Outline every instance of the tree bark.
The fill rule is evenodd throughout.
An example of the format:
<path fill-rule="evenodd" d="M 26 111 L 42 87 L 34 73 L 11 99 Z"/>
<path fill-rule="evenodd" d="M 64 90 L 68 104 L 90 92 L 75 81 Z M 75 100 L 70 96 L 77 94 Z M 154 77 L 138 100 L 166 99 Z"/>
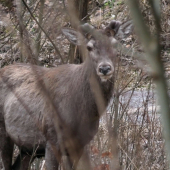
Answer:
<path fill-rule="evenodd" d="M 89 17 L 85 18 L 82 22 L 82 20 L 88 13 L 88 6 L 89 0 L 74 0 L 75 9 L 77 9 L 76 13 L 77 13 L 79 21 L 81 22 L 79 23 L 83 23 L 87 22 L 88 18 Z M 77 48 L 76 49 L 75 45 L 71 44 L 70 47 L 69 53 L 70 59 L 70 63 L 76 63 L 74 64 L 82 63 L 83 61 L 82 57 L 80 53 L 79 47 Z"/>

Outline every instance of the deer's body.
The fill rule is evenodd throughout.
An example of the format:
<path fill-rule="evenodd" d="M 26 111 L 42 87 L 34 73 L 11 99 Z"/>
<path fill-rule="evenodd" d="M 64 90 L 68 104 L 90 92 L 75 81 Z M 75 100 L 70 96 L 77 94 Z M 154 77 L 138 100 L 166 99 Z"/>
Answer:
<path fill-rule="evenodd" d="M 0 71 L 1 76 L 0 83 L 0 93 L 3 97 L 0 101 L 0 106 L 1 110 L 0 113 L 4 120 L 7 136 L 11 142 L 16 144 L 22 151 L 30 154 L 34 151 L 36 151 L 38 155 L 44 155 L 46 144 L 47 142 L 42 133 L 38 128 L 36 122 L 41 122 L 43 130 L 47 135 L 51 142 L 55 143 L 56 147 L 59 148 L 60 143 L 58 143 L 57 135 L 50 116 L 52 111 L 48 106 L 48 102 L 45 98 L 40 85 L 37 81 L 41 81 L 48 91 L 57 108 L 57 110 L 66 125 L 77 140 L 78 144 L 78 149 L 83 147 L 91 140 L 98 130 L 99 116 L 94 97 L 90 87 L 90 82 L 89 77 L 94 71 L 89 62 L 85 62 L 83 65 L 64 65 L 51 69 L 28 65 L 12 65 L 5 68 Z M 102 86 L 104 96 L 108 101 L 112 95 L 113 85 L 113 81 L 105 82 L 101 82 L 98 78 L 98 82 Z M 3 140 L 2 136 L 1 140 Z"/>
<path fill-rule="evenodd" d="M 94 89 L 91 85 L 94 79 L 98 86 L 100 95 L 104 100 L 104 109 L 106 108 L 113 93 L 114 74 L 114 66 L 115 50 L 111 45 L 112 40 L 105 36 L 101 37 L 99 33 L 93 37 L 95 38 L 87 41 L 88 56 L 83 64 L 79 65 L 69 64 L 60 66 L 56 68 L 45 68 L 37 66 L 20 64 L 8 66 L 0 70 L 0 149 L 4 170 L 27 170 L 31 158 L 42 156 L 45 154 L 46 166 L 48 170 L 57 170 L 59 162 L 63 153 L 70 157 L 74 155 L 73 159 L 79 159 L 84 147 L 94 136 L 98 129 L 100 114 L 99 112 L 104 111 L 100 109 L 96 93 Z M 12 167 L 12 159 L 13 145 L 15 144 L 20 147 L 21 154 Z M 110 29 L 114 30 L 121 23 L 113 21 L 106 30 Z M 69 36 L 70 32 L 73 33 L 73 29 L 69 32 L 68 30 L 66 35 Z M 57 115 L 58 120 L 56 122 L 56 117 L 53 119 L 53 115 Z M 69 140 L 74 144 L 73 148 L 69 143 Z M 93 32 L 91 26 L 88 32 Z M 56 129 L 56 123 L 58 126 L 58 132 Z M 75 42 L 74 36 L 71 36 Z M 85 28 L 87 30 L 87 24 Z M 30 155 L 34 153 L 32 157 Z"/>
<path fill-rule="evenodd" d="M 51 126 L 51 121 L 45 119 L 50 116 L 50 108 L 47 106 L 49 102 L 44 99 L 44 95 L 41 90 L 41 85 L 37 84 L 38 79 L 42 80 L 51 97 L 56 105 L 58 111 L 65 124 L 74 131 L 74 133 L 78 135 L 81 141 L 82 145 L 84 145 L 89 142 L 97 131 L 99 117 L 94 97 L 90 88 L 89 75 L 91 70 L 84 64 L 80 65 L 64 65 L 51 69 L 35 66 L 18 64 L 9 66 L 1 70 L 0 89 L 0 93 L 4 96 L 0 102 L 1 113 L 3 113 L 7 132 L 11 139 L 19 146 L 31 151 L 32 147 L 30 144 L 37 144 L 40 148 L 45 146 L 45 139 L 35 123 L 36 119 L 44 124 L 43 125 L 44 131 L 48 130 L 46 126 Z M 105 96 L 109 101 L 113 87 L 113 81 L 101 83 L 105 92 Z M 87 71 L 83 68 L 87 67 Z M 12 91 L 9 93 L 9 88 Z M 83 132 L 89 132 L 87 134 Z M 106 86 L 106 89 L 103 87 Z M 46 121 L 48 122 L 41 122 Z"/>

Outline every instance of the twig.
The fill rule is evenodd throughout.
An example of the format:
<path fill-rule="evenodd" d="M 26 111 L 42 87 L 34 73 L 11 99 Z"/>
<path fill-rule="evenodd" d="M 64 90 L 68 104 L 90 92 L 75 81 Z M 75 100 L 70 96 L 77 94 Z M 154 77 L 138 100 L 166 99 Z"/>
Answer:
<path fill-rule="evenodd" d="M 46 32 L 42 26 L 41 26 L 32 13 L 28 6 L 24 0 L 22 0 L 23 3 L 29 12 L 32 17 L 40 28 L 44 33 L 49 40 L 52 44 L 55 50 L 58 54 L 61 59 L 61 60 L 64 65 L 64 60 L 61 54 L 60 53 L 59 49 L 58 49 L 50 37 Z"/>
<path fill-rule="evenodd" d="M 159 25 L 158 26 L 159 28 L 156 30 L 157 38 L 151 34 L 147 28 L 146 24 L 145 24 L 140 10 L 138 1 L 136 0 L 129 0 L 128 2 L 129 4 L 133 19 L 135 24 L 138 29 L 137 31 L 147 53 L 148 57 L 146 58 L 149 64 L 150 64 L 154 74 L 154 80 L 156 84 L 158 96 L 159 103 L 161 107 L 160 112 L 161 112 L 162 120 L 162 124 L 164 129 L 163 132 L 164 132 L 165 144 L 167 156 L 168 161 L 170 162 L 170 135 L 169 131 L 170 127 L 170 109 L 169 104 L 170 102 L 169 97 L 167 93 L 167 84 L 164 76 L 165 74 L 164 68 L 161 59 L 161 48 L 159 42 L 160 30 L 160 17 L 159 15 L 160 11 L 155 11 L 160 9 L 153 7 L 155 2 L 156 3 L 160 3 L 160 1 L 156 2 L 154 0 L 154 2 L 150 1 L 153 12 L 154 19 L 156 20 L 155 22 L 155 26 Z"/>

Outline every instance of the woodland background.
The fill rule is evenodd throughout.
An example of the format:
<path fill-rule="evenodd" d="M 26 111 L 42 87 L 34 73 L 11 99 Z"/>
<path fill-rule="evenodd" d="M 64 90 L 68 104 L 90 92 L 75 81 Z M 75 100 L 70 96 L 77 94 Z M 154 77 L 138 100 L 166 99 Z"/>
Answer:
<path fill-rule="evenodd" d="M 123 170 L 166 170 L 168 167 L 166 156 L 164 149 L 165 144 L 162 135 L 162 126 L 160 112 L 160 107 L 157 101 L 155 86 L 153 82 L 153 76 L 152 71 L 145 59 L 146 57 L 144 48 L 134 30 L 126 39 L 117 38 L 123 48 L 118 49 L 114 96 L 107 111 L 107 114 L 101 118 L 99 131 L 92 142 L 86 147 L 92 164 L 93 170 L 110 170 L 112 161 Z M 30 63 L 47 67 L 54 67 L 66 63 L 73 63 L 78 64 L 83 62 L 81 56 L 75 46 L 71 45 L 61 32 L 61 28 L 66 27 L 76 28 L 72 21 L 72 17 L 68 11 L 68 0 L 62 0 L 0 0 L 0 67 L 19 62 Z M 98 28 L 103 28 L 112 20 L 118 20 L 123 23 L 131 20 L 131 15 L 127 0 L 73 0 L 72 2 L 77 10 L 77 16 L 82 24 L 87 22 Z M 161 45 L 161 60 L 164 66 L 166 82 L 169 86 L 170 70 L 170 3 L 166 0 L 161 0 L 160 6 L 161 8 L 161 28 L 159 44 Z M 151 9 L 150 1 L 140 0 L 140 7 L 144 20 L 153 36 L 154 36 L 156 28 L 154 23 L 155 21 Z M 44 169 L 44 163 L 43 159 L 36 159 L 30 166 L 30 170 Z M 14 151 L 14 159 L 18 151 L 17 147 Z M 80 161 L 79 169 L 83 169 Z M 0 162 L 0 170 L 2 168 Z"/>

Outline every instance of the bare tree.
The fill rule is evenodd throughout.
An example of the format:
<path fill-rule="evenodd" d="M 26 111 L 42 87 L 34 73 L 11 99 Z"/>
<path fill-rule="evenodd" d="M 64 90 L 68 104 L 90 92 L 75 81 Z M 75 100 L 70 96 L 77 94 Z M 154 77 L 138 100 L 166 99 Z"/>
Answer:
<path fill-rule="evenodd" d="M 161 108 L 162 124 L 164 129 L 165 147 L 167 155 L 168 160 L 170 163 L 170 132 L 169 134 L 170 126 L 170 109 L 169 104 L 170 102 L 168 94 L 167 85 L 165 77 L 165 73 L 163 64 L 161 60 L 161 47 L 160 43 L 161 25 L 161 12 L 160 5 L 161 1 L 157 1 L 151 0 L 149 1 L 149 5 L 150 5 L 152 10 L 152 14 L 154 18 L 154 22 L 156 30 L 154 35 L 149 31 L 147 23 L 145 23 L 140 10 L 139 1 L 135 0 L 129 0 L 128 2 L 130 7 L 133 19 L 136 26 L 136 29 L 145 49 L 145 50 L 147 54 L 147 58 L 146 59 L 150 65 L 152 69 L 152 74 L 157 87 L 158 98 Z"/>

